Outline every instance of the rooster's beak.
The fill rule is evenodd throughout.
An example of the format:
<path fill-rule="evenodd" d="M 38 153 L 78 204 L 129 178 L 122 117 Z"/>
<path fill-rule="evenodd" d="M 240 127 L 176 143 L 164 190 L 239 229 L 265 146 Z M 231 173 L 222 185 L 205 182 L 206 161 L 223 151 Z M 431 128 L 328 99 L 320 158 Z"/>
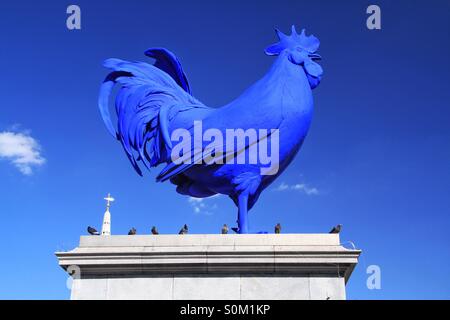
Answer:
<path fill-rule="evenodd" d="M 322 58 L 319 54 L 313 53 L 312 53 L 308 55 L 312 60 L 321 60 Z"/>

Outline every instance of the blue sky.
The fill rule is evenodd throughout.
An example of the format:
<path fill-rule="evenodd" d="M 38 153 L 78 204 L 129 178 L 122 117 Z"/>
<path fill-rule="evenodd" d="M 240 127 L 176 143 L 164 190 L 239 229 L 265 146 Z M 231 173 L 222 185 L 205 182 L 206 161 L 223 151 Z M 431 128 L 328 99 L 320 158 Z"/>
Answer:
<path fill-rule="evenodd" d="M 186 222 L 193 233 L 217 233 L 223 223 L 234 224 L 236 209 L 227 197 L 217 197 L 199 203 L 177 194 L 172 185 L 154 183 L 158 168 L 141 178 L 135 173 L 119 145 L 106 131 L 97 108 L 98 87 L 108 72 L 100 64 L 108 57 L 147 61 L 143 50 L 153 46 L 164 46 L 177 54 L 185 69 L 195 96 L 209 106 L 220 106 L 232 100 L 267 71 L 274 59 L 264 55 L 263 49 L 275 41 L 274 26 L 287 33 L 292 23 L 319 37 L 324 78 L 315 91 L 315 112 L 311 130 L 301 151 L 287 171 L 262 195 L 250 214 L 251 228 L 271 230 L 276 222 L 281 222 L 285 233 L 326 233 L 336 223 L 345 224 L 340 240 L 354 242 L 364 253 L 347 287 L 348 299 L 450 298 L 450 196 L 450 122 L 449 58 L 450 2 L 376 1 L 382 12 L 382 30 L 370 31 L 365 27 L 367 1 L 279 1 L 165 1 L 161 5 L 148 1 L 75 1 L 82 9 L 82 30 L 70 31 L 65 26 L 67 1 L 13 1 L 0 5 L 0 58 L 2 62 L 0 121 L 0 193 L 0 249 L 2 253 L 0 268 L 0 298 L 65 299 L 71 295 L 65 286 L 66 275 L 57 265 L 54 251 L 73 249 L 89 224 L 100 228 L 104 207 L 103 197 L 109 192 L 117 199 L 112 208 L 112 233 L 124 234 L 133 226 L 141 233 L 148 233 L 153 224 L 163 233 L 175 233 Z M 382 273 L 381 290 L 367 290 L 365 269 L 372 264 L 379 265 Z"/>

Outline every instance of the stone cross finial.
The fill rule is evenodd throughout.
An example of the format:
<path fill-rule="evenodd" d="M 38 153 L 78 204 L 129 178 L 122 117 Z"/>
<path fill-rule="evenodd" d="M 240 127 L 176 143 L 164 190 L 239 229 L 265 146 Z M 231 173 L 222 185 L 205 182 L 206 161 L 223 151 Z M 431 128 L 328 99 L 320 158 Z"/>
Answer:
<path fill-rule="evenodd" d="M 107 211 L 110 207 L 111 205 L 111 201 L 112 203 L 115 199 L 111 197 L 110 193 L 108 193 L 108 196 L 104 198 L 107 202 Z"/>
<path fill-rule="evenodd" d="M 111 204 L 114 200 L 115 199 L 111 197 L 110 193 L 108 193 L 108 196 L 104 198 L 107 202 L 106 207 L 106 211 L 105 211 L 103 220 L 102 229 L 101 235 L 110 235 L 111 233 L 111 215 L 109 211 Z"/>

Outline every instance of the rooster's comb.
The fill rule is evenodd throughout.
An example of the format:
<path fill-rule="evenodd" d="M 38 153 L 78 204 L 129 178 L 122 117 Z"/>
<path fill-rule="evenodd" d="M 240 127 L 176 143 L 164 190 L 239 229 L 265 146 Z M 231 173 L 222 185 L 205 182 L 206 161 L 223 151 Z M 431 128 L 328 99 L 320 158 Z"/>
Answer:
<path fill-rule="evenodd" d="M 277 35 L 280 41 L 266 48 L 265 52 L 269 55 L 277 55 L 285 49 L 290 48 L 300 47 L 310 53 L 316 52 L 320 44 L 320 41 L 314 35 L 306 36 L 305 29 L 302 29 L 301 34 L 297 33 L 294 25 L 293 24 L 291 35 L 287 35 L 283 33 L 277 29 L 275 29 Z"/>

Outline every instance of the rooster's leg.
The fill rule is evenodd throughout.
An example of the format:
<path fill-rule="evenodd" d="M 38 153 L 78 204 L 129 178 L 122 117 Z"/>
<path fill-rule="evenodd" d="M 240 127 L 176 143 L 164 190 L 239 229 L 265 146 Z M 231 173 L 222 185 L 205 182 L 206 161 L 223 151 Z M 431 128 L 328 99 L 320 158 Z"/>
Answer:
<path fill-rule="evenodd" d="M 248 213 L 247 209 L 248 201 L 248 195 L 240 194 L 238 198 L 238 233 L 243 234 L 249 233 L 248 232 Z"/>

